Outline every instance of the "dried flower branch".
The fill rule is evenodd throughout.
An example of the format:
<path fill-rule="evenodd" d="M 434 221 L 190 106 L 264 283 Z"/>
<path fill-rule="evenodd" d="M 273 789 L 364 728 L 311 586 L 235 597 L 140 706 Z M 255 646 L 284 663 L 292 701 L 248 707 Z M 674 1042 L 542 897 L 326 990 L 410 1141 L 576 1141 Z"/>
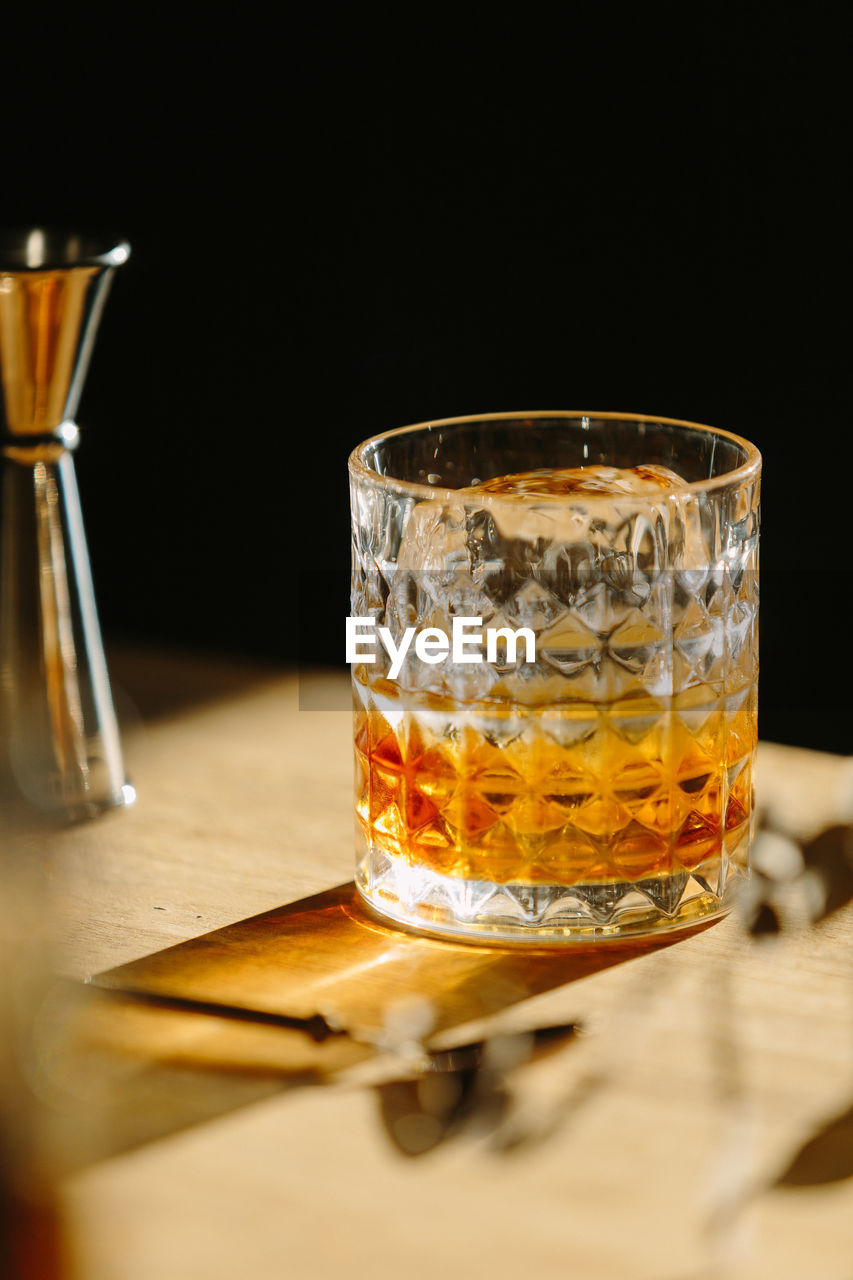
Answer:
<path fill-rule="evenodd" d="M 380 1115 L 385 1130 L 397 1150 L 405 1156 L 422 1156 L 465 1129 L 492 1132 L 499 1126 L 507 1110 L 513 1090 L 511 1076 L 516 1067 L 539 1058 L 573 1040 L 579 1029 L 575 1022 L 538 1028 L 531 1032 L 503 1034 L 446 1051 L 425 1051 L 419 1074 L 414 1078 L 399 1078 L 377 1085 Z"/>

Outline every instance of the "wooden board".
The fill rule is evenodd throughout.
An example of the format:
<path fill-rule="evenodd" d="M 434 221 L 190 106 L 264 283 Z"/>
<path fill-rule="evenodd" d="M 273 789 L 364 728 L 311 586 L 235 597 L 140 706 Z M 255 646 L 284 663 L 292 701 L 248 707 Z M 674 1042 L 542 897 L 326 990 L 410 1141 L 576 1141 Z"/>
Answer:
<path fill-rule="evenodd" d="M 588 1032 L 560 1051 L 507 1073 L 512 1102 L 501 1128 L 466 1129 L 419 1158 L 400 1155 L 381 1121 L 374 1062 L 356 1064 L 324 1081 L 206 1108 L 201 1097 L 195 1123 L 160 1126 L 160 1139 L 90 1165 L 66 1181 L 64 1194 L 83 1280 L 216 1280 L 220 1277 L 468 1277 L 474 1269 L 494 1276 L 581 1277 L 585 1280 L 768 1280 L 851 1280 L 853 1271 L 853 1180 L 800 1190 L 765 1190 L 814 1126 L 853 1101 L 853 918 L 847 909 L 816 930 L 800 929 L 762 946 L 749 940 L 735 917 L 670 947 L 575 972 L 558 960 L 547 979 L 488 997 L 485 967 L 468 958 L 468 995 L 423 960 L 405 966 L 420 949 L 403 935 L 374 948 L 409 984 L 454 1011 L 438 1028 L 450 1040 L 556 1022 L 582 1021 Z M 349 716 L 345 711 L 299 711 L 296 677 L 153 655 L 125 654 L 113 665 L 123 704 L 140 707 L 125 742 L 139 797 L 136 809 L 38 839 L 38 855 L 54 908 L 54 934 L 63 972 L 77 980 L 346 884 L 352 873 Z M 763 745 L 759 784 L 764 802 L 804 829 L 852 813 L 851 761 Z M 296 1014 L 314 1008 L 318 989 L 302 978 L 331 971 L 311 962 L 310 931 L 304 931 L 302 977 L 274 985 Z M 362 986 L 354 951 L 351 970 L 334 969 L 335 1011 L 369 1022 L 372 1006 L 346 1004 Z M 266 1029 L 263 1053 L 275 1065 L 274 1032 Z M 153 1044 L 139 1031 L 140 1055 Z"/>

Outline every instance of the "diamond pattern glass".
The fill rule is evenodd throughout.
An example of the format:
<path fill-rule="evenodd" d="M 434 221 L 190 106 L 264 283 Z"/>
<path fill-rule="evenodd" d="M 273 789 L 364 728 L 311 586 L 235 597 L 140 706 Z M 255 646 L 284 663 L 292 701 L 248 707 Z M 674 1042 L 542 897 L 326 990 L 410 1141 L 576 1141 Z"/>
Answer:
<path fill-rule="evenodd" d="M 482 618 L 482 628 L 530 628 L 535 636 L 535 661 L 498 647 L 493 661 L 425 663 L 410 650 L 395 679 L 387 652 L 377 643 L 374 661 L 353 664 L 357 865 L 357 886 L 372 908 L 406 925 L 474 940 L 551 943 L 610 939 L 682 927 L 723 914 L 748 866 L 756 728 L 759 454 L 748 442 L 711 428 L 637 417 L 567 413 L 463 419 L 403 429 L 361 444 L 350 459 L 353 539 L 352 614 L 388 628 L 397 643 L 407 627 L 451 629 L 455 616 Z"/>

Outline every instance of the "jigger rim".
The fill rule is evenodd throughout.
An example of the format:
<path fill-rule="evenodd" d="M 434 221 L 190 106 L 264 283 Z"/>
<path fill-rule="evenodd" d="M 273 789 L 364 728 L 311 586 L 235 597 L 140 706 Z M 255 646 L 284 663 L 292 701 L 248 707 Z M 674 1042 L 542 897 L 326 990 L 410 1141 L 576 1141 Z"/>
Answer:
<path fill-rule="evenodd" d="M 117 267 L 126 262 L 131 254 L 130 244 L 122 236 L 96 232 L 82 231 L 69 227 L 30 226 L 26 227 L 0 227 L 0 274 L 54 270 L 69 270 L 80 267 Z"/>

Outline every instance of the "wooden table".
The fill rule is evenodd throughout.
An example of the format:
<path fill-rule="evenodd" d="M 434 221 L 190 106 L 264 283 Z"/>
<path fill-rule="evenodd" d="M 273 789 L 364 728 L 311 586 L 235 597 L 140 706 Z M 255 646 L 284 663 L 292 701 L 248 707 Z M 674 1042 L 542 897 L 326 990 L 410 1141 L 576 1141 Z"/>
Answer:
<path fill-rule="evenodd" d="M 758 945 L 733 917 L 674 946 L 568 980 L 492 1015 L 488 1026 L 511 1028 L 582 1019 L 589 1033 L 567 1050 L 520 1067 L 513 1075 L 519 1115 L 546 1136 L 514 1151 L 495 1151 L 489 1131 L 463 1134 L 418 1159 L 399 1155 L 378 1122 L 377 1095 L 356 1068 L 320 1086 L 277 1091 L 115 1157 L 97 1161 L 68 1178 L 63 1191 L 83 1280 L 216 1280 L 235 1277 L 469 1277 L 473 1274 L 595 1280 L 698 1280 L 702 1277 L 850 1280 L 853 1275 L 853 1179 L 808 1189 L 761 1190 L 821 1119 L 849 1106 L 853 1092 L 853 915 L 846 909 L 821 926 Z M 347 710 L 299 710 L 296 677 L 237 665 L 123 652 L 112 663 L 129 764 L 139 795 L 136 807 L 50 836 L 44 847 L 64 971 L 79 978 L 349 881 L 352 874 L 351 751 Z M 763 745 L 759 783 L 762 802 L 791 823 L 806 828 L 834 815 L 852 819 L 853 761 Z M 328 676 L 324 687 L 334 703 L 341 685 Z"/>

